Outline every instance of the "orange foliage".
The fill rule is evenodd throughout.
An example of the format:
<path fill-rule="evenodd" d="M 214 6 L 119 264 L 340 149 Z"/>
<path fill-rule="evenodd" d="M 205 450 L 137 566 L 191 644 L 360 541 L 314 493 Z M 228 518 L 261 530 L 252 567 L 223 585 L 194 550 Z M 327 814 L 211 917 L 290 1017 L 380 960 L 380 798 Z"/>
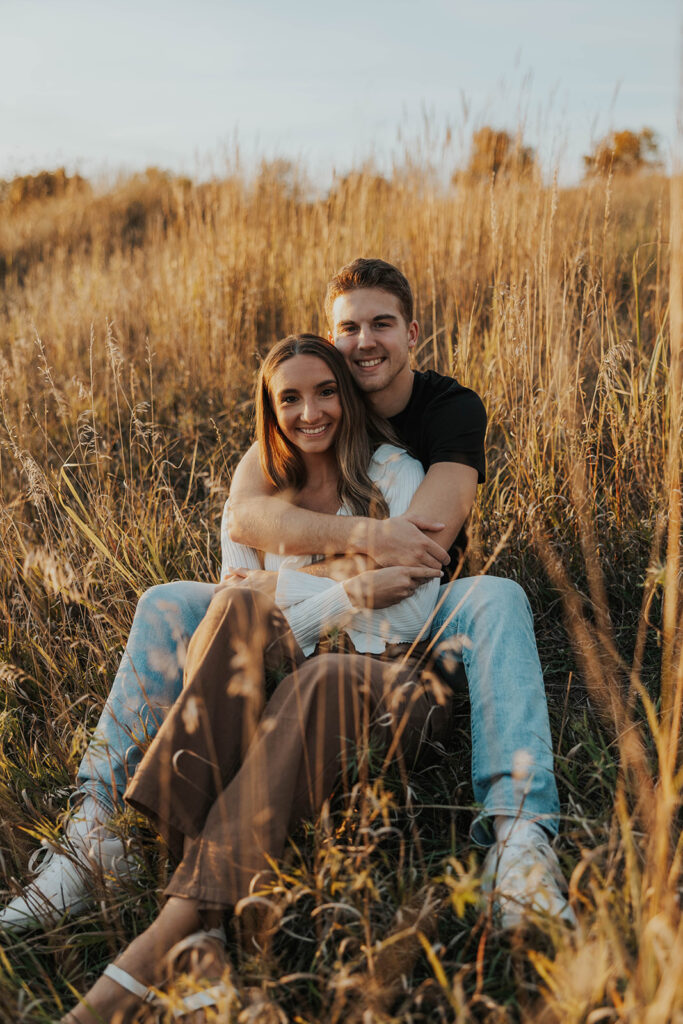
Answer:
<path fill-rule="evenodd" d="M 584 155 L 583 159 L 587 175 L 600 175 L 605 176 L 610 173 L 623 173 L 627 174 L 646 170 L 659 169 L 661 165 L 658 140 L 653 130 L 649 128 L 644 128 L 638 133 L 627 130 L 612 132 L 599 141 L 590 154 Z"/>
<path fill-rule="evenodd" d="M 87 181 L 79 175 L 67 176 L 64 166 L 54 171 L 42 171 L 35 175 L 26 175 L 17 177 L 10 181 L 0 181 L 0 202 L 8 203 L 11 209 L 23 206 L 30 202 L 43 199 L 60 197 L 68 194 L 86 191 L 90 187 Z"/>
<path fill-rule="evenodd" d="M 495 130 L 488 126 L 484 126 L 473 134 L 469 162 L 464 172 L 455 175 L 455 180 L 468 179 L 486 179 L 492 176 L 519 177 L 531 176 L 537 167 L 534 149 L 524 145 L 520 135 L 512 136 L 504 130 Z"/>

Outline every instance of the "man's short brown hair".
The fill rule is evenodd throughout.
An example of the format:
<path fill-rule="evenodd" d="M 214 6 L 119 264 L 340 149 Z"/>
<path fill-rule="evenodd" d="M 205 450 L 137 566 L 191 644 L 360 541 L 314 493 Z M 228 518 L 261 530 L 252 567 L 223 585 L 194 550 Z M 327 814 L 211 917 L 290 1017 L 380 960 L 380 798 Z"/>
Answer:
<path fill-rule="evenodd" d="M 397 267 L 383 260 L 375 258 L 357 258 L 340 269 L 328 283 L 325 299 L 325 313 L 331 329 L 333 329 L 332 306 L 338 296 L 354 290 L 368 288 L 378 288 L 396 296 L 403 316 L 407 324 L 412 323 L 414 306 L 412 291 L 406 278 Z"/>

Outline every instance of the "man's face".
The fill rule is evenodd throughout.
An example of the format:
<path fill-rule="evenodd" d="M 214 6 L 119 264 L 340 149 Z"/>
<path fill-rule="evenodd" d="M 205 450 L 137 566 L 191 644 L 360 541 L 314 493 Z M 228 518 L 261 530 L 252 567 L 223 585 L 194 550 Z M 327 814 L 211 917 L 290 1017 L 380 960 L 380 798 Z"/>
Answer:
<path fill-rule="evenodd" d="M 333 327 L 329 337 L 344 357 L 359 388 L 368 393 L 375 393 L 392 387 L 398 387 L 411 377 L 409 354 L 417 341 L 418 327 L 417 322 L 406 323 L 397 296 L 377 288 L 365 288 L 351 291 L 338 296 L 332 306 Z"/>

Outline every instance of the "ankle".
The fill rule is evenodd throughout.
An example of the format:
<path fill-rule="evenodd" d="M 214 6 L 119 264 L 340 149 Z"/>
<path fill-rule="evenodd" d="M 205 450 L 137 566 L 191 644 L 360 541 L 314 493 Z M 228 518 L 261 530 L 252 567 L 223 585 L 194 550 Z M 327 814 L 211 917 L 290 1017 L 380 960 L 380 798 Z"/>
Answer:
<path fill-rule="evenodd" d="M 131 942 L 129 946 L 114 961 L 115 965 L 130 974 L 139 982 L 145 986 L 160 984 L 163 980 L 163 961 L 166 953 L 164 936 L 158 933 L 153 924 Z"/>
<path fill-rule="evenodd" d="M 510 841 L 536 843 L 549 841 L 549 835 L 539 822 L 513 816 L 497 815 L 494 819 L 494 830 L 497 842 L 502 843 Z"/>
<path fill-rule="evenodd" d="M 86 794 L 79 803 L 73 806 L 67 819 L 67 828 L 73 823 L 79 826 L 86 826 L 93 830 L 100 828 L 108 829 L 113 815 L 113 811 L 91 794 Z"/>
<path fill-rule="evenodd" d="M 202 924 L 195 900 L 176 897 L 170 897 L 165 904 L 157 917 L 143 934 L 149 936 L 150 944 L 156 947 L 161 959 L 176 944 L 201 928 Z"/>

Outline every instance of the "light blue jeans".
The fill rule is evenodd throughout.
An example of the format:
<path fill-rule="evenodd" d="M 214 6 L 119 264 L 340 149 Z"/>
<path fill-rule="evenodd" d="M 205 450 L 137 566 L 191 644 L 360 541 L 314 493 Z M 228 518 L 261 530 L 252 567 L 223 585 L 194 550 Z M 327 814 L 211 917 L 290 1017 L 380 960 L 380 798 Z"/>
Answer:
<path fill-rule="evenodd" d="M 532 610 L 523 588 L 513 580 L 482 576 L 459 579 L 441 588 L 430 638 L 446 678 L 453 670 L 453 660 L 464 663 L 469 691 L 472 743 L 472 777 L 474 796 L 479 812 L 472 825 L 472 837 L 483 845 L 493 838 L 488 822 L 497 815 L 517 816 L 538 821 L 553 836 L 558 830 L 559 801 L 553 768 L 553 756 L 545 688 L 534 634 Z"/>
<path fill-rule="evenodd" d="M 546 698 L 529 603 L 521 587 L 513 581 L 494 577 L 474 577 L 457 580 L 441 589 L 432 632 L 435 648 L 446 675 L 462 660 L 466 671 L 471 705 L 473 795 L 480 811 L 473 826 L 473 837 L 479 842 L 491 841 L 484 823 L 497 814 L 537 819 L 552 833 L 557 832 L 559 805 L 555 782 Z M 89 793 L 112 812 L 121 805 L 122 794 L 161 722 L 181 691 L 187 645 L 213 597 L 214 583 L 175 582 L 152 587 L 139 600 L 125 652 L 101 717 L 78 771 L 80 793 Z"/>

